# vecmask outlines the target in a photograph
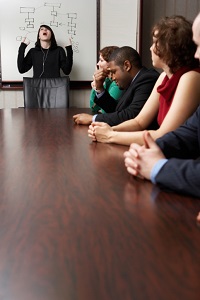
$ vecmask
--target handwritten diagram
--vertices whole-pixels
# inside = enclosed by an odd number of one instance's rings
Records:
[[[4,3],[1,7],[0,30],[0,41],[1,47],[0,52],[2,77],[4,81],[22,81],[24,76],[33,77],[32,69],[24,74],[20,74],[17,67],[17,58],[20,45],[24,38],[28,39],[30,43],[25,50],[25,54],[35,46],[38,30],[41,25],[45,24],[51,27],[56,37],[57,44],[63,48],[70,44],[69,38],[71,40],[73,51],[73,67],[70,76],[70,80],[79,81],[90,81],[93,73],[97,58],[97,0],[75,0],[71,1],[61,0],[0,0]]]
[[[61,28],[65,31],[71,40],[74,53],[75,52],[79,53],[78,41],[76,41],[77,31],[77,22],[78,14],[74,12],[66,12],[62,10],[62,3],[51,3],[45,2],[42,6],[38,7],[26,6],[28,7],[20,7],[19,9],[20,15],[23,19],[23,25],[19,27],[19,30],[24,32],[22,37],[22,35],[17,36],[17,41],[21,41],[25,35],[29,40],[31,42],[35,42],[35,37],[33,40],[32,34],[37,32],[38,29],[41,24],[45,24],[50,26],[53,30]],[[43,15],[47,17],[48,15],[48,22],[40,19],[42,15],[40,13],[41,9],[43,11]]]

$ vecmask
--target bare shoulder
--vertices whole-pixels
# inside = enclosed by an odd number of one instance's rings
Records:
[[[165,79],[166,73],[164,72],[165,71],[161,72],[158,78],[159,81],[163,81],[164,77]]]
[[[190,70],[192,71],[189,71],[183,74],[180,79],[181,80],[185,81],[186,80],[193,80],[197,79],[195,80],[200,80],[200,69],[199,72],[194,70]]]
[[[185,73],[181,76],[181,77],[179,81],[178,86],[179,87],[183,90],[187,91],[188,89],[191,92],[193,90],[197,92],[198,90],[200,93],[200,73],[196,71],[192,70]]]

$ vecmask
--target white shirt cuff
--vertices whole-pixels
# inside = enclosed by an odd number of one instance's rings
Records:
[[[95,114],[94,116],[93,114],[92,121],[92,122],[96,122],[95,121],[97,114]]]

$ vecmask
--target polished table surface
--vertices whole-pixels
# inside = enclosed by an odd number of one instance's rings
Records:
[[[124,165],[123,154],[127,148],[124,146],[93,143],[87,135],[87,126],[73,125],[72,115],[85,109],[18,109],[0,110],[0,300],[142,300],[171,300],[175,299],[190,300],[200,299],[200,230],[195,219],[200,207],[200,200],[160,190],[147,181],[135,179],[127,173]]]

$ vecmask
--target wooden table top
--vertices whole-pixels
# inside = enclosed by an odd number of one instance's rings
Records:
[[[123,154],[127,147],[123,146],[92,143],[87,134],[87,126],[73,125],[72,115],[85,109],[21,109],[0,109],[0,300],[136,300],[200,300],[200,229],[196,223],[196,216],[200,208],[200,203],[198,199],[161,191],[149,182],[134,178],[125,170]]]

